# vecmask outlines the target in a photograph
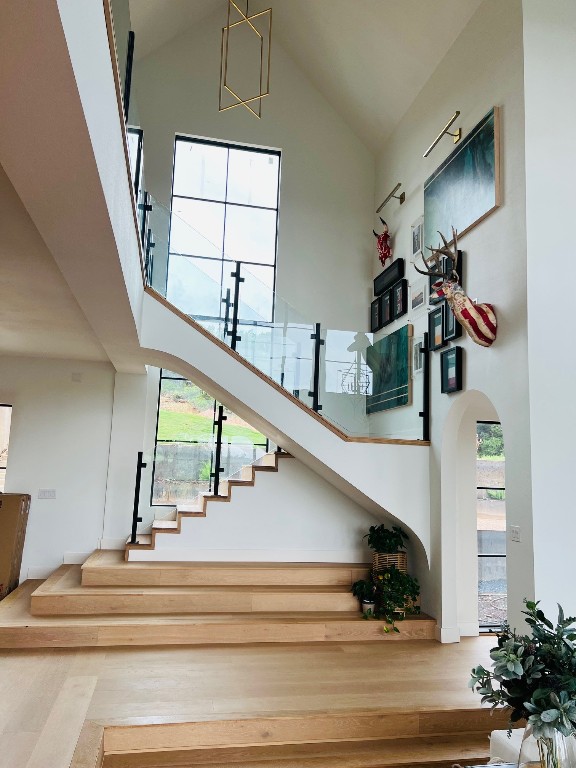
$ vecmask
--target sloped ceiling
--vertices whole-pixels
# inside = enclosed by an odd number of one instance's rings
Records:
[[[378,151],[483,0],[268,0],[253,0],[250,4],[251,11],[273,6],[273,35],[299,64],[310,80],[372,151]],[[131,18],[137,41],[136,55],[142,57],[187,31],[212,13],[217,25],[225,24],[227,0],[130,0]]]

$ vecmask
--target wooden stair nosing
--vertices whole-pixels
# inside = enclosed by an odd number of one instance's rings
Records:
[[[486,734],[479,735],[474,733],[401,739],[304,743],[294,743],[270,746],[262,745],[255,747],[213,747],[157,752],[108,753],[104,768],[161,768],[166,765],[172,768],[201,768],[211,766],[244,766],[248,768],[293,768],[297,765],[301,768],[398,768],[405,766],[412,768],[450,768],[456,763],[463,765],[485,762],[489,757],[489,741]]]
[[[104,733],[104,752],[128,752],[132,750],[167,750],[204,748],[278,746],[289,744],[316,744],[320,742],[340,743],[366,741],[396,740],[407,745],[420,738],[473,734],[488,735],[494,728],[508,723],[508,712],[477,707],[472,709],[408,710],[380,710],[348,711],[321,713],[311,712],[290,715],[253,717],[137,726],[110,726]]]

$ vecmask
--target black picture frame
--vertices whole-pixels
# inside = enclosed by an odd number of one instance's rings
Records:
[[[370,329],[373,334],[382,328],[381,321],[380,312],[381,304],[380,297],[371,302],[370,319]]]
[[[404,277],[405,273],[405,259],[398,258],[378,276],[373,281],[375,297],[382,295],[387,289]]]
[[[441,392],[449,394],[463,390],[463,348],[459,346],[453,346],[441,353]]]
[[[459,277],[459,284],[464,288],[464,265],[463,252],[458,250],[455,270]],[[435,305],[440,303],[446,299],[432,296],[434,283],[440,278],[433,276],[429,276],[429,292],[430,294],[429,303]],[[454,260],[447,256],[443,256],[441,262],[443,273],[451,273],[454,268]]]
[[[380,318],[381,328],[382,328],[393,322],[394,318],[393,312],[392,293],[390,289],[379,297],[380,305]]]
[[[429,350],[434,351],[440,349],[446,345],[443,333],[444,328],[443,313],[444,306],[441,305],[430,312],[428,318]]]
[[[458,339],[462,336],[463,330],[448,302],[445,302],[443,306],[443,337],[445,341],[450,341]]]
[[[407,279],[402,279],[391,288],[392,298],[392,308],[393,318],[396,319],[407,313],[408,309],[408,283]]]

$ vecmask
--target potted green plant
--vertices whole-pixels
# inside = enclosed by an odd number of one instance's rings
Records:
[[[373,560],[373,570],[377,571],[394,566],[396,569],[405,573],[407,572],[407,555],[405,551],[407,542],[410,538],[400,526],[395,526],[388,528],[383,524],[376,526],[370,526],[369,531],[364,537],[367,541],[368,546],[374,551]]]
[[[530,730],[537,742],[541,765],[545,768],[563,768],[576,766],[576,674],[576,629],[573,625],[576,617],[565,618],[560,605],[556,628],[546,617],[535,602],[525,600],[527,622],[531,630],[531,635],[519,635],[506,624],[497,635],[499,644],[490,651],[493,669],[491,672],[480,665],[473,669],[469,686],[482,695],[482,702],[510,708],[510,726],[524,719],[528,720],[527,731]]]
[[[372,573],[370,580],[363,580],[356,582],[352,587],[352,593],[361,600],[365,616],[380,619],[384,619],[394,632],[399,632],[395,624],[405,618],[405,614],[416,614],[420,612],[420,608],[416,603],[420,593],[420,587],[416,579],[392,566],[392,567],[376,573]],[[364,607],[368,599],[374,603],[370,614],[368,606]],[[384,631],[389,632],[390,628],[386,627]]]
[[[362,612],[366,615],[374,615],[375,605],[374,595],[375,591],[375,586],[372,580],[359,580],[352,585],[352,593],[360,602]]]

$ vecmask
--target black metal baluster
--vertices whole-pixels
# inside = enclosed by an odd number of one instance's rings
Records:
[[[127,56],[125,73],[123,101],[124,107],[124,113],[126,124],[128,121],[130,103],[131,83],[133,63],[135,38],[135,33],[129,30],[128,37]]]
[[[315,331],[310,338],[315,341],[314,356],[313,381],[313,390],[308,393],[309,397],[312,397],[313,404],[312,409],[316,412],[322,411],[322,407],[319,403],[320,360],[320,356],[321,348],[325,343],[321,336],[321,323],[315,323]]]
[[[143,520],[139,515],[139,502],[141,482],[141,477],[142,469],[148,465],[143,460],[143,452],[138,452],[138,456],[136,476],[136,480],[134,502],[131,534],[130,543],[133,544],[137,543],[137,524]]]
[[[142,213],[141,227],[140,234],[142,246],[145,247],[145,237],[148,226],[148,214],[153,210],[153,206],[150,202],[150,196],[147,191],[143,190],[142,198],[144,202],[138,204],[138,208]]]
[[[422,428],[422,438],[425,442],[430,440],[430,352],[428,344],[429,339],[429,335],[426,331],[423,335],[423,344],[419,354],[424,355],[423,362],[423,399],[422,410],[418,415],[423,419]]]
[[[238,319],[239,303],[240,283],[244,282],[244,278],[241,277],[241,262],[236,262],[236,270],[230,274],[235,279],[233,308],[232,327],[232,331],[229,331],[227,335],[231,337],[231,343],[230,345],[232,350],[236,350],[237,341],[241,341],[241,336],[238,335]]]
[[[152,252],[156,244],[154,238],[151,228],[148,228],[146,240],[145,257],[145,273],[148,285],[151,285],[152,281],[153,259],[153,254]]]
[[[220,475],[224,469],[221,465],[222,434],[223,422],[228,419],[224,414],[224,408],[221,404],[218,408],[218,416],[214,422],[214,426],[216,427],[216,444],[214,468],[210,475],[214,480],[214,485],[213,496],[219,496],[219,489]]]
[[[233,305],[230,299],[230,290],[231,289],[227,288],[225,298],[221,300],[221,303],[225,305],[224,324],[224,330],[223,337],[224,339],[230,335],[228,330],[230,321],[230,309]]]

